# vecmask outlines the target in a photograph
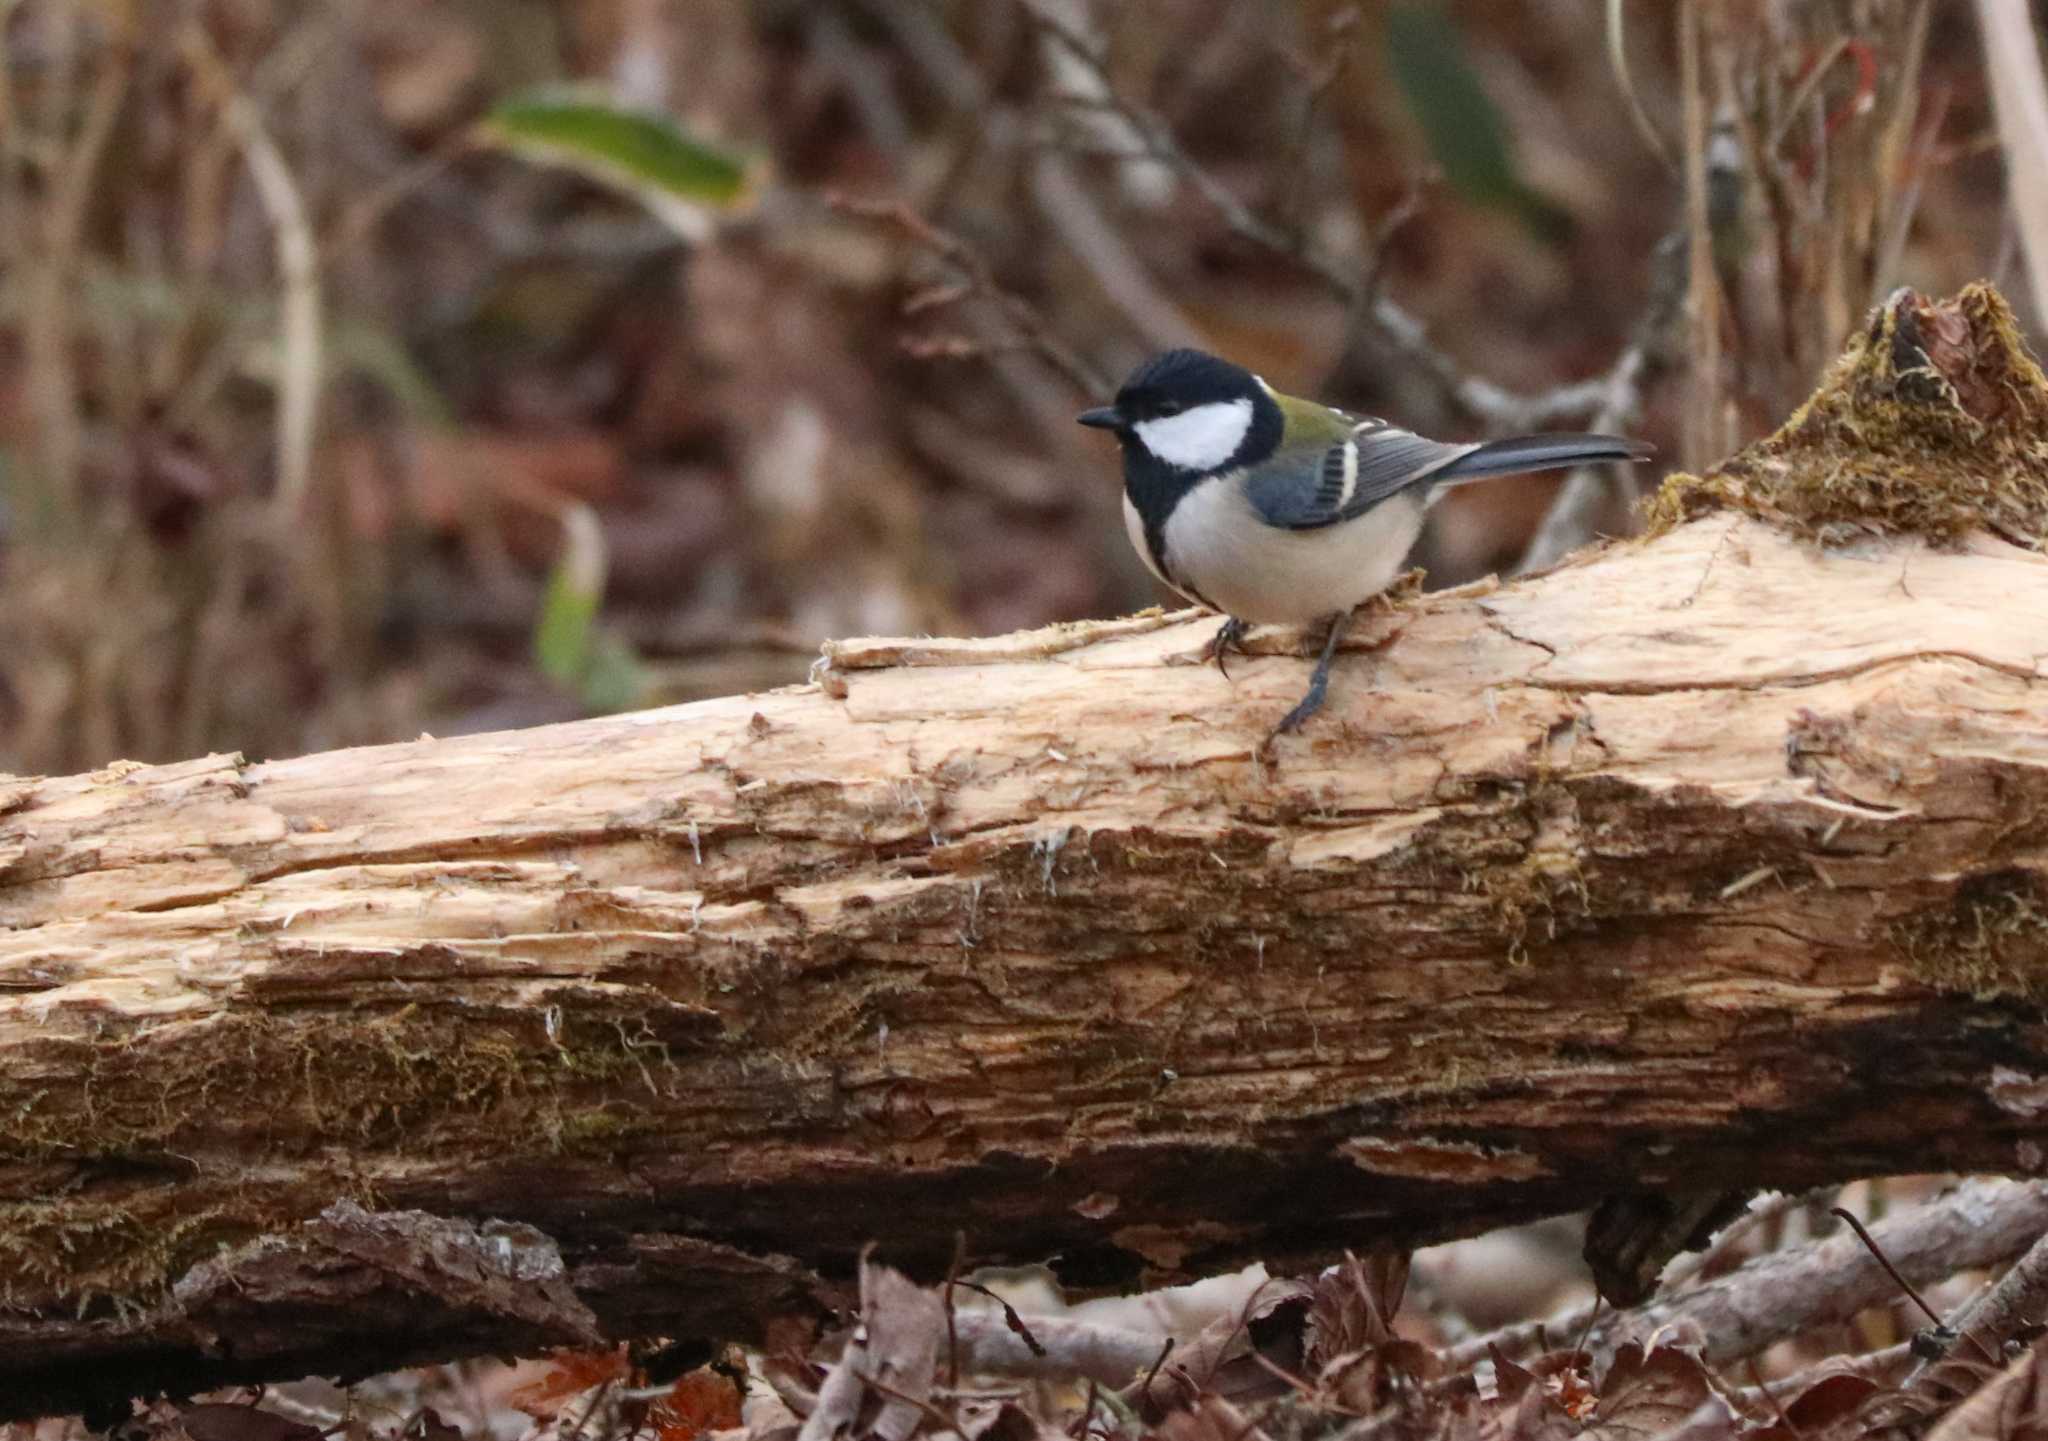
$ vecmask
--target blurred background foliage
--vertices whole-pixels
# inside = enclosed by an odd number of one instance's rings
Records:
[[[1151,349],[1200,342],[1300,390],[1446,435],[1479,435],[1517,417],[1629,424],[1677,463],[1701,463],[1776,423],[1869,304],[1901,282],[1942,293],[1983,274],[2006,282],[2031,319],[1981,45],[1968,8],[1925,0],[1147,0],[0,0],[0,770],[57,772],[236,747],[254,756],[523,724],[799,681],[822,637],[859,632],[985,632],[1135,608],[1157,598],[1122,536],[1114,454],[1071,417]],[[1554,477],[1459,492],[1423,545],[1436,584],[1516,565],[1559,489]],[[1631,496],[1591,489],[1567,539],[1626,530]],[[1606,382],[1590,402],[1544,408],[1554,386]]]

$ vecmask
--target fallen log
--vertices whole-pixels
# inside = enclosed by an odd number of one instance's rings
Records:
[[[1649,538],[1583,553],[1547,575],[1404,599],[1366,612],[1339,663],[1328,710],[1301,735],[1263,744],[1303,681],[1295,636],[1263,634],[1227,678],[1198,660],[1214,618],[1155,614],[976,641],[874,640],[833,644],[811,686],[574,724],[252,763],[233,755],[0,786],[0,1416],[72,1407],[143,1390],[639,1334],[769,1337],[843,1303],[862,1248],[929,1281],[953,1261],[1052,1261],[1069,1284],[1102,1287],[1442,1238],[1584,1206],[1615,1191],[1801,1185],[1907,1170],[2040,1171],[2048,1089],[2048,519],[2048,388],[1990,294],[1939,307],[1896,297],[1787,430],[1706,477],[1673,480]]]

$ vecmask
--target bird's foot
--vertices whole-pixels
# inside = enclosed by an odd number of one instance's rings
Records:
[[[1298,731],[1324,705],[1335,650],[1350,617],[1350,612],[1346,611],[1331,617],[1324,643],[1304,697],[1278,724],[1267,740],[1269,746],[1282,735]]]
[[[1228,675],[1225,657],[1227,651],[1235,649],[1241,654],[1247,654],[1241,641],[1249,628],[1246,623],[1233,616],[1228,617],[1204,650],[1202,657],[1203,662],[1213,659],[1227,680]]]

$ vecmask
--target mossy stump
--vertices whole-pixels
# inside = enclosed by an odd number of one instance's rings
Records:
[[[1917,536],[1947,546],[1980,529],[2035,551],[2048,542],[2048,379],[2027,347],[2001,294],[1980,282],[1941,302],[1903,288],[1877,309],[1826,374],[1816,392],[1779,430],[1700,475],[1673,474],[1649,504],[1651,534],[1718,508],[1738,508],[1830,543],[1870,536]]]

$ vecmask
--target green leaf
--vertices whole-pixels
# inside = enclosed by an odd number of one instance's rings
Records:
[[[732,208],[742,203],[748,190],[749,168],[739,157],[688,136],[670,116],[625,107],[593,94],[554,88],[520,95],[498,104],[480,125],[484,140],[536,160],[562,165],[631,194],[684,234],[696,236],[709,226],[707,210]]]
[[[534,655],[539,668],[552,682],[567,687],[580,687],[590,659],[594,626],[604,590],[607,557],[602,531],[594,512],[586,504],[574,504],[563,509],[564,548],[548,580],[534,634]]]
[[[1553,239],[1570,224],[1568,215],[1524,183],[1516,170],[1506,124],[1471,66],[1460,31],[1438,4],[1410,0],[1391,6],[1386,14],[1386,53],[1396,81],[1431,150],[1434,161],[1453,190],[1470,201],[1516,211],[1537,232]]]
[[[607,631],[599,631],[594,638],[579,688],[579,694],[586,708],[596,713],[612,713],[631,709],[644,704],[648,690],[648,676],[634,648],[625,640]]]
[[[626,710],[643,703],[648,687],[646,672],[631,644],[597,627],[607,566],[607,555],[601,527],[591,506],[577,502],[563,508],[564,548],[548,580],[534,634],[534,654],[539,669],[555,684],[574,691],[589,710],[602,713]]]

